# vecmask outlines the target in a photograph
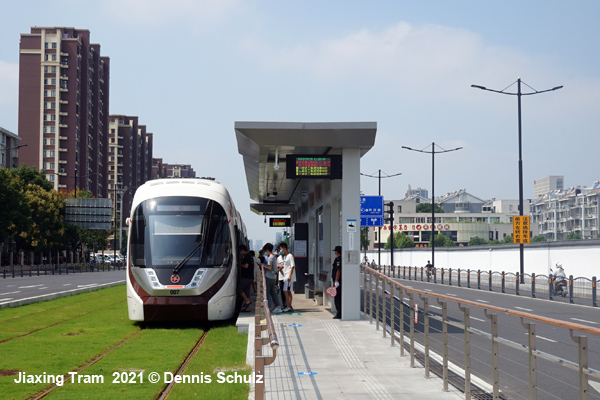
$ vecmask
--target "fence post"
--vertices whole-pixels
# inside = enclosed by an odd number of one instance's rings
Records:
[[[363,319],[366,320],[367,318],[367,269],[363,267]]]
[[[385,294],[386,288],[386,280],[382,278],[382,324],[383,338],[386,338],[386,317],[387,313],[386,298],[386,292]]]
[[[528,339],[528,355],[529,363],[528,361],[529,371],[529,398],[532,400],[537,400],[537,368],[536,357],[534,353],[536,349],[536,325],[533,323],[525,323],[523,317],[521,317],[521,323],[524,328],[527,329]]]
[[[532,298],[536,298],[535,291],[535,273],[532,273],[531,276],[531,282]]]
[[[404,355],[404,312],[403,295],[403,291],[402,287],[399,287],[399,296],[398,294],[399,302],[399,317],[400,339],[400,356],[403,357]]]
[[[449,268],[448,277],[449,286],[452,286],[452,270],[453,269]]]
[[[505,293],[505,273],[503,270],[501,273],[501,293]]]
[[[408,267],[409,271],[409,275],[408,273],[409,277],[409,280],[412,280],[412,273],[411,275],[412,267],[410,266]]]
[[[442,302],[437,298],[437,303],[442,306],[442,349],[443,371],[442,377],[443,379],[443,391],[448,391],[448,345],[447,322],[447,302]]]
[[[29,265],[29,277],[33,276],[32,275],[32,265]]]
[[[471,288],[470,283],[470,269],[467,269],[467,288]]]
[[[460,268],[458,268],[457,273],[457,286],[460,287],[461,287],[461,276],[460,272],[461,272]]]
[[[499,396],[499,376],[498,343],[497,339],[498,337],[498,333],[497,314],[488,314],[487,310],[484,309],[484,314],[491,322],[491,331],[490,331],[492,338],[492,376],[493,398],[498,400]]]
[[[480,290],[481,288],[481,271],[479,270],[477,270],[477,289]]]
[[[470,347],[470,309],[466,307],[462,307],[459,303],[458,307],[464,314],[464,369],[465,389],[464,391],[465,395],[465,399],[471,399],[471,370]]]
[[[444,282],[444,268],[441,268],[441,283],[443,286]]]
[[[379,297],[379,276],[378,274],[374,276],[376,280],[375,287],[375,293],[376,301],[375,310],[376,330],[379,330],[379,302],[380,304]]]
[[[492,291],[492,272],[490,269],[489,274],[489,291]]]
[[[418,295],[424,303],[423,313],[424,317],[424,331],[423,329],[424,335],[424,356],[425,378],[430,378],[429,363],[429,319],[429,315],[428,296]]]
[[[516,278],[516,295],[519,295],[519,272],[518,272],[515,274]]]
[[[418,318],[418,315],[415,314],[415,303],[412,292],[409,292],[408,295],[410,299],[410,362],[411,368],[415,368],[415,361],[414,363],[415,355],[414,341],[415,339],[415,317]]]
[[[391,345],[393,348],[394,344],[395,328],[395,323],[394,296],[394,292],[395,284],[391,283],[393,284],[390,284],[390,311],[391,309],[390,318],[390,329]]]
[[[597,302],[597,297],[596,286],[597,280],[596,276],[593,276],[592,279],[592,306],[594,307],[598,307]]]
[[[6,279],[6,268],[7,267],[3,266],[3,279]]]
[[[553,300],[553,275],[551,274],[549,274],[549,280],[548,278],[549,286],[549,300]]]
[[[433,270],[433,282],[436,283],[437,283],[437,268],[434,267]]]
[[[573,275],[570,275],[569,278],[569,300],[570,304],[574,304],[573,297]]]
[[[406,266],[403,266],[403,279],[406,279]]]

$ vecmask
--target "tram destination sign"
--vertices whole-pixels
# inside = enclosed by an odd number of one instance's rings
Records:
[[[292,154],[286,156],[286,175],[288,179],[342,179],[342,159],[341,155],[304,155]]]
[[[270,218],[269,221],[269,227],[290,227],[291,225],[291,218]]]

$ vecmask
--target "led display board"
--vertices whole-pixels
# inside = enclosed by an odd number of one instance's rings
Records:
[[[288,179],[342,179],[342,159],[341,155],[304,155],[292,154],[286,156],[286,175]]]
[[[269,221],[269,227],[290,227],[291,225],[291,218],[270,218]]]

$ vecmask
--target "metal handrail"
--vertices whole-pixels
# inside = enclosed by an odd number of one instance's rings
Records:
[[[600,329],[576,323],[562,321],[523,312],[480,303],[407,287],[366,266],[362,266],[364,273],[364,318],[376,319],[376,329],[379,329],[380,314],[379,309],[379,281],[383,290],[382,299],[388,293],[401,304],[400,345],[400,356],[404,355],[404,305],[410,309],[410,329],[406,328],[410,336],[406,341],[410,349],[410,364],[414,367],[415,349],[415,324],[418,317],[415,308],[415,294],[423,301],[425,307],[423,311],[424,357],[425,377],[429,376],[429,318],[433,318],[442,322],[443,369],[442,376],[445,391],[448,386],[448,359],[447,326],[455,326],[464,330],[464,365],[465,399],[471,399],[471,356],[470,333],[490,338],[492,343],[492,366],[493,376],[491,376],[493,399],[499,398],[499,379],[498,368],[499,356],[498,345],[502,344],[528,353],[529,367],[529,399],[537,399],[537,374],[536,359],[539,358],[557,363],[579,373],[579,399],[589,399],[588,377],[600,378],[600,372],[588,366],[588,337],[575,335],[575,331],[600,337]],[[577,344],[578,362],[573,362],[536,349],[535,321],[569,330],[570,338]],[[498,314],[519,317],[528,337],[528,343],[523,345],[498,336]],[[491,323],[491,332],[489,333],[470,327],[470,308],[482,309],[486,317]],[[464,324],[447,320],[447,303],[455,303],[464,314]],[[434,298],[442,308],[442,318],[428,313],[428,298]],[[384,337],[386,329],[386,312],[384,308],[382,318]],[[390,328],[393,346],[396,329],[392,321]],[[404,292],[409,299],[410,304],[402,300]],[[376,296],[376,307],[373,303],[374,291]],[[389,284],[390,292],[384,289]],[[399,294],[394,296],[396,289]]]
[[[255,381],[255,399],[264,399],[265,395],[264,384],[265,386],[264,371],[264,367],[272,364],[275,360],[279,344],[272,319],[271,313],[269,308],[265,273],[262,267],[257,272],[259,275],[257,281],[257,295],[255,311],[255,340],[254,344],[255,362],[255,371],[257,379]],[[272,350],[272,356],[264,356],[262,347],[269,343]],[[269,337],[262,338],[262,332],[267,330]],[[258,379],[259,375],[263,379]],[[262,323],[263,317],[265,324]]]

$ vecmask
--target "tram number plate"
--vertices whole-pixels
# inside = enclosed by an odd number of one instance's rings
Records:
[[[170,290],[170,294],[173,295],[178,295],[180,291],[181,290]]]

